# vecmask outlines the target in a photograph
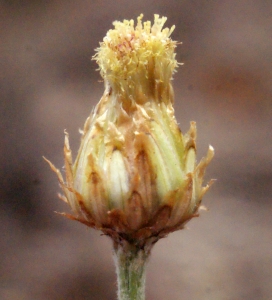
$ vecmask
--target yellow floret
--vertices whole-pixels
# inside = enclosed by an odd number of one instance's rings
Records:
[[[97,61],[102,77],[119,93],[124,93],[133,97],[133,91],[134,87],[142,86],[143,92],[146,95],[153,91],[155,86],[163,84],[167,86],[172,77],[173,72],[178,64],[175,58],[174,50],[177,43],[171,40],[170,36],[176,26],[162,29],[167,17],[159,17],[159,15],[154,15],[154,23],[152,27],[150,21],[142,22],[143,15],[141,14],[138,18],[136,27],[133,20],[124,20],[123,22],[115,21],[113,24],[115,28],[108,31],[106,36],[98,49],[96,55],[92,58]]]

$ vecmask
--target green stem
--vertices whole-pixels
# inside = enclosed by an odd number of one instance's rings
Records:
[[[150,253],[131,245],[121,246],[123,245],[117,245],[114,250],[116,266],[118,281],[118,300],[145,300],[145,289],[146,265]]]

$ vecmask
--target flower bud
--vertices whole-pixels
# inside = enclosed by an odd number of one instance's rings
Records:
[[[214,154],[213,147],[209,147],[207,156],[196,166],[196,124],[192,121],[189,131],[183,135],[180,130],[174,115],[173,102],[172,75],[178,65],[174,51],[177,43],[169,37],[175,27],[162,29],[167,18],[155,15],[154,26],[149,22],[142,23],[142,14],[134,27],[134,21],[114,22],[115,29],[109,30],[93,59],[97,61],[102,76],[105,82],[105,91],[101,99],[85,123],[81,144],[76,160],[73,164],[67,133],[66,132],[64,152],[65,158],[66,181],[61,174],[50,162],[51,167],[57,174],[64,194],[63,198],[71,207],[76,216],[66,215],[71,218],[98,229],[109,235],[118,243],[123,240],[139,245],[143,245],[149,242],[153,243],[170,232],[183,228],[184,224],[197,214],[203,196],[208,189],[210,184],[203,188],[202,184],[204,172]]]

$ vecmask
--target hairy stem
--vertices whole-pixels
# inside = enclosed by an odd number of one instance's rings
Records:
[[[145,300],[145,287],[146,267],[147,261],[150,253],[131,245],[124,247],[121,245],[117,245],[114,250],[115,259],[118,281],[118,300]]]

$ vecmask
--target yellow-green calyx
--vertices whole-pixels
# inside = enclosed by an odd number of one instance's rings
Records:
[[[195,143],[196,133],[196,126],[193,121],[189,130],[184,136],[178,127],[173,108],[173,94],[171,82],[173,72],[177,66],[174,50],[176,43],[169,38],[174,28],[162,29],[166,19],[155,15],[154,26],[149,22],[142,23],[142,14],[134,28],[134,21],[114,22],[115,29],[109,30],[94,58],[98,63],[105,82],[105,93],[85,123],[81,144],[77,157],[73,164],[67,133],[64,150],[65,158],[66,180],[63,179],[61,173],[50,163],[51,167],[57,174],[64,194],[63,198],[70,206],[76,215],[70,217],[100,230],[109,235],[118,243],[124,240],[142,247],[149,242],[153,243],[161,237],[175,230],[183,228],[184,224],[197,214],[202,198],[209,186],[202,187],[204,171],[214,154],[213,147],[209,147],[207,156],[196,165]]]

